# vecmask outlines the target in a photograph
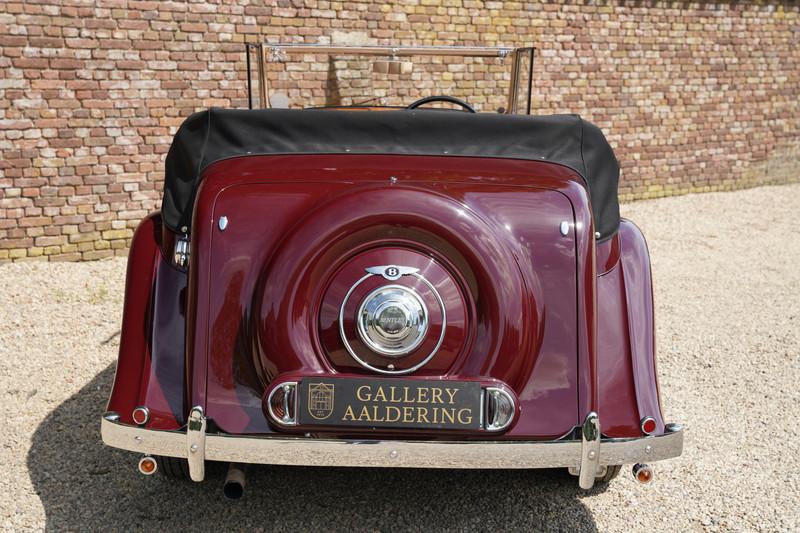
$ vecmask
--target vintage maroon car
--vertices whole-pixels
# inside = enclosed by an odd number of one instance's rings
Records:
[[[428,98],[404,108],[210,110],[191,115],[178,130],[168,155],[162,209],[141,221],[130,249],[119,361],[107,412],[101,417],[104,443],[143,454],[138,467],[145,475],[157,471],[203,481],[206,461],[229,462],[228,495],[240,496],[244,477],[237,463],[444,468],[569,468],[584,489],[613,478],[624,464],[634,464],[635,479],[646,483],[653,475],[647,463],[681,455],[684,429],[663,419],[656,372],[651,277],[647,243],[634,223],[620,219],[617,196],[619,165],[601,129],[575,115],[537,116],[517,114],[522,59],[533,60],[533,49],[315,48],[315,52],[392,56],[381,68],[392,72],[394,57],[440,54],[509,56],[513,62],[508,110],[478,114],[466,102],[448,96]],[[426,109],[422,106],[437,101],[456,103],[460,110]],[[261,102],[267,101],[263,62],[259,60]]]

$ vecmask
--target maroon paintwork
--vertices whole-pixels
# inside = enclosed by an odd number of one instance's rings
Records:
[[[131,251],[118,375],[109,407],[129,423],[132,407],[146,404],[152,415],[147,427],[180,428],[188,405],[201,405],[218,429],[231,433],[268,433],[288,431],[269,423],[261,402],[277,382],[306,375],[375,375],[356,364],[344,350],[338,332],[338,309],[346,290],[362,277],[366,266],[400,264],[418,267],[442,295],[448,315],[444,345],[431,362],[412,374],[391,379],[471,380],[507,387],[518,399],[519,411],[513,426],[501,435],[473,434],[462,438],[519,439],[554,439],[570,433],[591,410],[597,410],[607,436],[640,436],[639,419],[652,415],[663,433],[655,371],[649,259],[642,234],[626,220],[615,237],[595,246],[588,197],[580,176],[566,167],[544,162],[471,158],[416,156],[305,155],[241,157],[218,162],[207,169],[195,203],[188,287],[185,273],[166,261],[174,236],[161,236],[158,216],[146,219],[136,234]],[[350,429],[346,434],[453,438],[452,433]],[[434,341],[430,337],[404,365],[425,355]],[[429,337],[438,336],[442,320],[433,313]],[[356,350],[376,365],[387,362],[378,356],[368,356],[352,337]],[[336,436],[344,430],[315,428],[315,434]],[[221,215],[228,217],[228,227],[221,232],[215,223]],[[572,224],[568,237],[558,232],[562,220]],[[349,317],[344,329],[353,331]],[[185,360],[182,337],[186,331]]]
[[[173,429],[182,425],[187,411],[184,404],[184,369],[185,290],[187,275],[165,259],[162,244],[172,245],[173,239],[162,227],[160,216],[153,214],[144,219],[135,232],[130,250],[126,282],[125,302],[120,339],[120,353],[109,408],[119,414],[121,422],[133,424],[132,411],[136,406],[146,406],[150,412],[150,420],[146,427],[157,429]]]
[[[604,434],[617,437],[641,436],[639,425],[642,418],[649,415],[656,420],[656,434],[663,433],[664,427],[656,374],[652,288],[649,256],[643,234],[632,222],[623,219],[613,245],[620,252],[608,254],[610,258],[617,258],[597,280],[599,321],[598,336],[600,408]],[[615,320],[605,320],[606,315]]]

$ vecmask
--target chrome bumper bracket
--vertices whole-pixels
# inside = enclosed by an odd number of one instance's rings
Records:
[[[591,412],[586,417],[581,430],[581,461],[579,471],[579,486],[583,489],[587,490],[592,488],[600,465],[600,449],[601,437],[599,417],[595,412]]]
[[[193,481],[199,482],[204,480],[205,474],[206,436],[207,421],[200,406],[195,406],[190,412],[186,435],[186,455],[188,462],[190,476]]]

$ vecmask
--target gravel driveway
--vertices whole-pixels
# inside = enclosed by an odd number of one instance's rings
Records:
[[[623,206],[623,213],[641,226],[650,243],[656,292],[660,381],[667,419],[689,425],[683,457],[657,464],[654,484],[637,486],[627,471],[604,491],[580,492],[574,479],[560,472],[428,471],[251,467],[245,498],[233,504],[222,499],[220,474],[203,484],[174,484],[159,476],[146,478],[135,472],[136,455],[102,447],[98,427],[114,374],[125,270],[124,259],[78,264],[23,263],[0,265],[0,425],[5,433],[0,450],[0,527],[7,529],[129,530],[133,529],[396,530],[643,530],[800,530],[800,442],[790,418],[800,405],[800,243],[796,222],[800,207],[800,184],[639,202]]]

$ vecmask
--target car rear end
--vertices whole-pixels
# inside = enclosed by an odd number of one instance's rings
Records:
[[[579,170],[550,158],[486,157],[440,149],[434,154],[400,148],[378,151],[348,150],[346,140],[325,153],[286,153],[276,150],[212,158],[191,193],[190,216],[155,215],[143,222],[132,245],[119,368],[102,431],[106,444],[151,455],[186,458],[191,478],[201,480],[206,460],[270,464],[452,468],[571,468],[586,489],[611,466],[663,459],[681,454],[682,429],[663,423],[659,408],[646,432],[637,406],[614,407],[623,427],[620,436],[603,435],[598,379],[597,228],[589,188]]]

